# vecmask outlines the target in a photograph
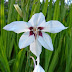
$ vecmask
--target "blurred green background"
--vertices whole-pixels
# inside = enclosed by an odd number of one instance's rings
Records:
[[[46,49],[42,48],[42,52],[40,56],[40,63],[43,68],[44,68],[45,72],[72,72],[72,5],[71,3],[67,4],[66,4],[64,0],[56,0],[56,2],[53,2],[53,0],[47,1],[49,0],[43,1],[41,4],[39,0],[10,0],[7,2],[3,1],[5,0],[0,0],[0,72],[32,72],[33,70],[33,65],[34,67],[33,60],[29,58],[31,57],[29,56],[34,56],[35,60],[36,58],[36,56],[35,56],[30,52],[29,47],[25,48],[21,50],[19,49],[18,45],[19,39],[22,34],[17,34],[13,32],[10,32],[3,30],[3,28],[5,25],[10,23],[14,21],[28,21],[31,17],[33,14],[41,12],[45,15],[46,21],[53,20],[57,20],[63,23],[64,25],[65,26],[69,28],[65,30],[64,30],[59,33],[55,34],[47,33],[51,36],[54,49],[54,51],[50,51]],[[23,14],[23,18],[19,15],[14,7],[14,3],[15,4],[17,3],[19,5],[22,10]]]

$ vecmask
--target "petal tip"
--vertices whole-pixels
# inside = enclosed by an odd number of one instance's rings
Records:
[[[68,27],[65,27],[66,30]]]
[[[19,44],[19,48],[22,49],[22,48]]]
[[[7,29],[6,25],[5,27],[3,27],[4,30],[8,30]]]
[[[55,49],[50,50],[53,51]]]
[[[5,27],[2,28],[5,29]]]
[[[19,42],[19,48],[22,49],[22,47]]]
[[[52,51],[55,49],[51,48],[51,52]]]
[[[43,14],[41,11],[40,14]]]
[[[21,48],[23,47],[19,46],[20,49],[23,49]]]

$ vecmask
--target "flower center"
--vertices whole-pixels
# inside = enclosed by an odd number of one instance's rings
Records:
[[[30,31],[30,32],[29,36],[34,34],[36,40],[37,34],[38,36],[42,36],[42,34],[41,30],[42,30],[45,28],[43,27],[29,27]]]

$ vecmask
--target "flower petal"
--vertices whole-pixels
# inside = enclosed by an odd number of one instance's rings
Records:
[[[29,32],[27,32],[23,34],[20,38],[19,42],[19,46],[20,50],[22,48],[24,48],[29,45],[34,41],[34,35],[30,35],[29,37]]]
[[[52,40],[51,40],[51,37],[47,34],[43,32],[42,32],[42,36],[40,36],[38,37],[38,41],[41,43],[42,46],[47,49],[53,51],[53,45],[52,45]],[[43,36],[43,37],[42,37]]]
[[[45,72],[43,68],[39,65],[37,65],[34,70],[33,72]]]
[[[60,22],[55,20],[51,20],[51,21],[46,22],[45,26],[46,24],[45,28],[41,31],[53,33],[57,33],[65,29],[67,29],[67,27],[66,27]]]
[[[31,52],[37,56],[39,56],[42,50],[42,47],[38,40],[36,38],[36,41],[35,39],[33,43],[31,43],[30,48]]]
[[[23,21],[15,21],[5,26],[3,29],[10,31],[15,31],[13,32],[19,33],[29,31],[28,27],[28,23]]]
[[[43,13],[39,12],[41,13],[38,13],[34,14],[30,20],[28,21],[32,26],[36,26],[44,22],[45,22],[45,15],[44,17]]]

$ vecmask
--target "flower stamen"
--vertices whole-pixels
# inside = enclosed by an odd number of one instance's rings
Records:
[[[45,28],[43,27],[29,27],[30,31],[30,32],[29,36],[34,34],[36,40],[38,34],[38,36],[42,36],[42,34],[41,30],[42,30]]]

